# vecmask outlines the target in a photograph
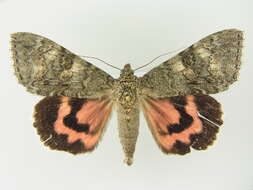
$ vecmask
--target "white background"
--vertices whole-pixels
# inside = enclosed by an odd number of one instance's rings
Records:
[[[125,189],[138,190],[168,189],[183,190],[214,190],[253,190],[253,130],[252,123],[253,91],[252,87],[253,71],[253,29],[252,25],[253,11],[253,4],[251,0],[163,0],[103,0],[46,0],[42,1],[30,0],[0,0],[0,113],[1,119],[0,130],[0,189],[9,190],[27,190],[34,189],[38,190],[99,189],[121,190]],[[93,153],[75,156],[62,152],[52,151],[42,145],[32,125],[33,121],[32,115],[34,106],[42,97],[30,94],[18,83],[14,73],[10,57],[9,34],[15,32],[33,32],[49,38],[79,55],[87,55],[99,57],[116,66],[122,68],[125,63],[131,63],[134,68],[143,65],[159,54],[186,47],[211,33],[227,28],[237,28],[245,31],[245,44],[242,69],[239,81],[232,85],[228,91],[215,95],[216,99],[223,104],[224,118],[224,124],[221,129],[215,144],[205,151],[195,151],[185,156],[164,155],[157,147],[149,131],[145,119],[141,116],[140,134],[137,144],[134,164],[130,167],[123,164],[123,154],[119,141],[117,130],[116,114],[113,115],[103,140]],[[117,78],[120,72],[95,60],[88,60]],[[171,56],[167,56],[141,70],[141,74],[149,70]]]

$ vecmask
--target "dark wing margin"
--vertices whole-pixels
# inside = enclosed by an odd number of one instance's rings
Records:
[[[243,36],[243,32],[236,29],[228,29],[230,30],[225,30],[209,35],[172,58],[156,67],[140,78],[142,90],[143,94],[150,95],[154,97],[162,98],[181,95],[194,94],[212,94],[224,91],[234,82],[237,80],[241,63]]]
[[[29,92],[45,96],[66,96],[80,98],[92,97],[91,98],[102,96],[109,93],[112,88],[115,80],[108,74],[59,45],[52,41],[44,37],[35,34],[23,32],[11,34],[11,50],[14,63],[15,73],[20,83],[26,87]]]

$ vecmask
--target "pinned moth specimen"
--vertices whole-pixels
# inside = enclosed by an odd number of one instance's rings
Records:
[[[95,148],[102,137],[114,106],[117,110],[119,135],[125,156],[125,161],[128,165],[132,165],[139,127],[139,112],[143,110],[147,123],[158,146],[165,154],[169,153],[183,155],[190,152],[190,147],[199,150],[205,149],[215,141],[219,126],[223,124],[221,106],[214,98],[208,95],[213,94],[227,90],[230,85],[237,80],[241,62],[241,54],[243,38],[243,32],[236,29],[228,29],[209,35],[153,69],[141,77],[135,76],[130,64],[126,64],[121,71],[119,79],[115,79],[107,73],[61,46],[46,38],[32,33],[14,33],[11,37],[11,47],[14,63],[15,73],[20,83],[26,87],[29,92],[46,97],[35,106],[34,125],[44,144],[52,149],[65,151],[75,154],[83,153],[91,151]]]

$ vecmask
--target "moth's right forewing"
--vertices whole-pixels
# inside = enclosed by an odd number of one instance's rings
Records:
[[[226,90],[231,84],[237,80],[241,62],[241,54],[243,38],[243,32],[235,29],[231,29],[218,32],[210,35],[191,46],[174,57],[163,63],[146,74],[140,79],[143,93],[155,97],[160,97],[162,98],[181,95],[194,94],[214,94]]]
[[[69,51],[63,47],[44,37],[30,33],[21,32],[12,34],[11,39],[11,47],[14,63],[15,73],[20,83],[26,87],[29,92],[46,96],[67,96],[79,98],[95,98],[110,94],[114,84],[114,79],[108,74]]]

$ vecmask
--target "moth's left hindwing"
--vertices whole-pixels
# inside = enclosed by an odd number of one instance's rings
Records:
[[[112,103],[108,97],[104,97],[99,99],[84,99],[64,97],[58,97],[47,97],[42,100],[36,105],[34,117],[35,117],[34,127],[38,130],[37,131],[45,145],[53,149],[66,151],[74,154],[83,153],[88,151],[92,151],[96,146],[101,138],[105,130],[106,124],[110,116],[112,107]]]
[[[190,147],[199,150],[205,149],[212,144],[215,139],[220,126],[223,122],[221,118],[222,115],[221,106],[215,99],[207,95],[189,95],[185,96],[181,96],[159,99],[155,99],[147,96],[142,102],[145,118],[147,119],[149,127],[159,147],[166,153],[171,153],[183,155],[190,152]]]

